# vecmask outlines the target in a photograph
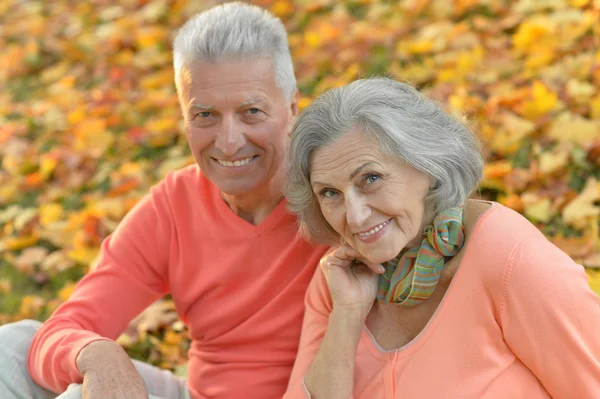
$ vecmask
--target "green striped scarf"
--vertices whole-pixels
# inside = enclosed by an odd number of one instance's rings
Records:
[[[377,299],[383,303],[395,303],[399,305],[408,307],[418,305],[430,297],[433,293],[441,275],[446,258],[454,256],[462,247],[465,241],[463,229],[463,211],[461,207],[447,209],[438,214],[431,225],[427,226],[423,234],[421,245],[401,252],[399,256],[383,264],[385,271],[379,278]]]

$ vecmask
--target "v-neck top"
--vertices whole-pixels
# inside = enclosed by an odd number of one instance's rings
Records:
[[[69,301],[62,305],[40,329],[34,338],[28,361],[31,376],[40,385],[57,392],[63,391],[69,383],[82,382],[75,361],[79,351],[91,342],[101,339],[116,339],[134,317],[155,300],[168,293],[172,295],[178,315],[189,328],[191,347],[188,353],[188,386],[192,399],[215,398],[223,399],[248,398],[280,399],[286,388],[297,350],[304,310],[304,295],[318,262],[328,248],[309,244],[298,235],[298,224],[295,216],[287,212],[285,199],[256,227],[234,214],[223,200],[217,187],[205,177],[197,166],[193,165],[168,175],[126,215],[117,228],[103,243],[97,267],[78,283]]]
[[[476,221],[457,270],[439,306],[425,327],[412,341],[397,349],[385,351],[365,326],[362,332],[356,354],[353,399],[443,399],[472,398],[498,399],[595,398],[600,396],[600,299],[590,289],[584,269],[547,240],[536,227],[519,214],[497,203],[493,203]],[[326,332],[332,302],[323,273],[318,269],[306,294],[306,311],[298,356],[285,399],[310,398],[302,380]]]

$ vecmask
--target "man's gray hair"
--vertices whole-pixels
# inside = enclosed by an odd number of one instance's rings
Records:
[[[464,124],[444,111],[439,105],[423,96],[411,86],[386,78],[360,79],[348,85],[328,91],[306,108],[296,121],[292,130],[292,137],[287,184],[285,190],[290,210],[299,215],[301,230],[304,235],[316,242],[331,244],[339,243],[339,236],[326,221],[321,213],[317,199],[311,188],[310,178],[312,155],[314,151],[335,141],[347,133],[354,131],[365,133],[378,141],[383,151],[404,161],[409,165],[431,177],[435,184],[431,189],[426,199],[426,211],[433,216],[447,208],[463,205],[482,177],[483,161],[478,140]]]
[[[268,57],[271,61],[277,87],[281,89],[287,100],[292,100],[296,92],[296,82],[291,55],[289,50],[286,31],[280,19],[267,11],[257,6],[236,2],[232,2],[213,7],[189,19],[178,31],[173,44],[173,56],[175,80],[179,94],[181,89],[179,80],[182,68],[197,60],[214,62],[241,61],[264,57]]]

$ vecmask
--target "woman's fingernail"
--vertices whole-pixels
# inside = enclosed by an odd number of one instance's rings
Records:
[[[381,273],[385,272],[385,268],[381,265],[379,265],[379,270]]]

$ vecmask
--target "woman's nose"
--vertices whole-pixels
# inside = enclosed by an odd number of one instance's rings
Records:
[[[356,228],[364,227],[364,225],[370,216],[372,212],[365,199],[358,195],[351,195],[346,197],[346,220],[349,226]]]

